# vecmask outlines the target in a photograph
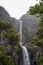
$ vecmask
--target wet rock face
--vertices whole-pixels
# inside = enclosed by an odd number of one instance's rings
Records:
[[[35,45],[30,44],[32,45],[27,46],[29,45],[26,46],[28,50],[28,51],[30,54],[30,59],[31,65],[36,65],[34,64],[39,65],[38,61],[37,63],[36,60],[40,58],[40,53],[42,53],[43,52],[42,48],[39,47]]]
[[[9,45],[8,46],[5,51],[6,54],[11,55],[13,60],[15,64],[16,65],[23,65],[23,59],[22,50],[20,46],[18,45],[11,47],[13,46]]]
[[[13,58],[16,65],[23,65],[23,58],[22,51],[21,47],[18,47],[17,49],[17,46],[15,52],[14,50]]]
[[[19,53],[17,65],[23,65],[23,60],[22,49],[20,53]]]
[[[34,64],[38,65],[40,64],[36,62],[36,58],[37,60],[40,56],[40,50],[38,49],[41,49],[37,46],[34,45],[32,46],[27,47],[28,51],[30,55],[30,64],[32,65],[36,65]],[[16,59],[17,63],[17,65],[23,65],[23,59],[22,48],[19,54],[18,53],[18,58]]]

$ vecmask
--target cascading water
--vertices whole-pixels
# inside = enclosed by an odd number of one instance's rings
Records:
[[[22,21],[20,21],[20,36],[21,34],[20,39],[20,44],[22,49],[23,57],[23,65],[30,65],[29,54],[26,47],[24,46],[22,46]]]

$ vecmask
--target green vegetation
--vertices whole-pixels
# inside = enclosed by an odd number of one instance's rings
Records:
[[[36,6],[31,6],[28,12],[30,12],[28,13],[34,16],[40,17],[40,21],[38,30],[35,38],[34,36],[32,42],[35,46],[36,45],[42,48],[43,48],[43,0],[40,1],[42,2],[38,2],[40,3],[35,5]],[[43,65],[43,55],[41,50],[40,53],[41,51],[41,55],[37,62],[41,63],[39,64],[42,65]]]
[[[6,21],[0,20],[0,65],[15,65],[16,63],[14,62],[13,56],[15,56],[16,55],[16,57],[17,61],[19,56],[18,55],[20,55],[20,53],[19,53],[22,50],[20,49],[19,40],[21,39],[19,37],[21,36],[19,34],[17,31],[16,27],[15,27],[10,23]],[[34,16],[34,15],[38,17],[40,17],[39,29],[38,29],[36,36],[30,39],[31,43],[29,44],[28,43],[25,45],[28,48],[28,52],[30,50],[30,53],[32,49],[32,52],[34,52],[34,51],[38,51],[39,47],[41,47],[42,48],[43,47],[43,3],[41,2],[40,3],[35,5],[35,6],[32,6],[30,7],[29,13]],[[41,55],[40,58],[36,60],[38,62],[40,63],[40,65],[43,65],[43,54],[41,50]],[[27,37],[28,36],[28,33],[26,31],[24,31],[24,36],[26,36]],[[28,38],[26,38],[26,42],[30,42],[28,41]],[[5,41],[3,42],[3,45],[1,43],[2,41]],[[8,45],[10,45],[10,47],[8,48]],[[4,34],[1,36],[1,34]],[[31,37],[33,36],[31,35]],[[33,43],[32,45],[31,43]],[[29,49],[30,46],[30,49]],[[38,46],[40,46],[38,47]],[[10,47],[12,47],[10,48]],[[11,49],[9,50],[9,49]],[[33,49],[35,49],[33,50]],[[10,51],[11,50],[11,52]],[[31,33],[30,33],[31,34]],[[37,45],[37,46],[36,46]],[[37,49],[36,49],[37,48]],[[8,51],[8,52],[7,52]]]
[[[11,56],[8,56],[6,55],[3,60],[3,64],[6,65],[15,65],[13,61]]]
[[[20,36],[18,32],[17,31],[16,26],[15,28],[12,24],[2,20],[0,20],[0,42],[1,40],[0,44],[1,44],[2,41],[4,41],[3,45],[0,45],[0,60],[0,65],[15,65],[14,61],[12,55],[13,57],[13,53],[19,53],[18,50],[19,52],[19,47],[18,49],[19,43],[19,38]],[[15,46],[17,51],[11,51],[14,52],[10,54],[10,49],[8,53],[6,50],[8,50],[7,47],[9,44],[13,50],[15,50]],[[1,32],[3,35],[4,36],[1,36]],[[6,44],[5,42],[6,40]],[[1,39],[1,38],[2,38],[3,39]],[[9,46],[9,48],[10,48],[10,47]]]
[[[4,55],[5,46],[0,45],[0,57],[1,59]]]
[[[41,18],[39,19],[41,19],[39,24],[39,28],[37,32],[37,39],[36,37],[37,40],[36,45],[41,46],[39,47],[43,47],[43,2],[39,2],[41,3],[34,5],[36,6],[31,6],[29,12],[31,15],[36,15],[36,16]],[[34,41],[34,43],[35,43],[35,42]]]
[[[6,53],[5,55],[5,51],[6,47],[2,45],[0,45],[0,65],[14,65],[14,63],[12,57],[7,55]]]
[[[18,44],[19,42],[19,38],[20,36],[17,31],[16,28],[13,28],[11,29],[6,32],[4,32],[4,36],[7,40],[9,44],[14,45]]]
[[[2,20],[0,21],[0,36],[2,32],[3,32],[4,37],[7,41],[10,44],[16,44],[16,43],[19,43],[19,37],[20,37],[19,33],[17,32],[17,29],[11,25],[11,23],[8,23],[8,22],[2,21]],[[3,31],[4,31],[4,32]]]
[[[43,65],[43,57],[41,57],[35,61],[37,62],[41,65]]]
[[[8,22],[3,20],[0,20],[0,32],[4,30],[7,31],[13,27],[11,24],[11,23]]]

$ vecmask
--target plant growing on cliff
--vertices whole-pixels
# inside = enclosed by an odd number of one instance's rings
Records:
[[[4,32],[4,36],[7,40],[9,42],[7,43],[11,45],[15,45],[19,44],[19,38],[20,36],[15,27],[13,28],[12,28],[6,32]]]
[[[6,54],[5,53],[6,46],[2,45],[0,45],[0,65],[15,65],[11,56],[9,54],[9,56]]]
[[[0,45],[0,65],[16,65],[14,64],[11,54],[10,54],[11,53],[6,51],[8,45],[10,45],[13,50],[12,53],[13,52],[12,55],[13,55],[14,52],[15,52],[14,49],[15,46],[19,45],[19,37],[20,37],[19,33],[17,31],[16,27],[15,27],[10,23],[5,21],[6,21],[0,20],[0,41],[1,41],[0,44],[1,44],[2,41],[4,41],[3,45]],[[1,34],[4,34],[1,36]],[[8,45],[6,45],[8,43]],[[6,40],[6,43],[5,43]],[[4,48],[5,47],[5,48]],[[10,50],[9,50],[10,51]],[[18,51],[19,51],[19,50]],[[6,52],[7,52],[7,53]]]
[[[12,45],[19,43],[19,38],[20,36],[18,32],[17,31],[16,27],[15,27],[12,25],[10,25],[12,24],[5,21],[0,20],[0,41],[1,39],[1,34],[2,32],[4,36],[4,38],[2,35],[3,39],[5,38],[8,43]],[[4,31],[5,32],[3,32],[3,31]]]

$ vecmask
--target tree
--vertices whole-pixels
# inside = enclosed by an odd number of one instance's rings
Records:
[[[15,49],[14,46],[17,46],[19,44],[19,40],[20,38],[19,39],[20,36],[19,33],[17,31],[16,27],[13,26],[12,24],[2,20],[0,20],[0,38],[2,41],[4,41],[3,45],[0,45],[0,65],[15,65],[14,60],[13,60],[13,55],[14,55],[14,53],[16,53],[19,52],[20,49],[16,48],[17,49],[17,51],[14,51]],[[2,37],[1,37],[1,33],[3,34]],[[7,41],[5,45],[5,41]],[[11,46],[8,48],[9,45]],[[8,45],[6,45],[8,43]],[[10,48],[10,50],[8,50]],[[9,52],[6,52],[9,51]],[[0,43],[2,43],[0,42]],[[10,51],[11,50],[11,52]],[[2,39],[1,38],[2,38]]]
[[[11,22],[10,24],[9,22],[2,20],[0,20],[0,32],[4,30],[7,31],[12,28]]]
[[[19,38],[20,36],[18,32],[17,31],[16,27],[14,27],[11,23],[1,20],[0,21],[0,40],[3,40],[7,41],[7,43],[13,45],[19,43]],[[1,37],[1,32],[3,35]],[[3,33],[3,31],[4,31],[4,32]],[[3,36],[4,36],[4,37],[3,38]],[[1,38],[2,38],[3,39],[1,39]]]
[[[11,23],[9,23],[6,21],[0,20],[0,40],[2,43],[2,39],[3,31],[7,31],[12,28],[12,27]]]
[[[4,36],[6,39],[8,43],[8,44],[12,45],[16,45],[19,44],[20,37],[19,39],[20,36],[19,33],[18,33],[16,28],[14,27],[15,28],[11,28],[9,31],[5,32],[4,31]]]
[[[0,45],[0,65],[15,65],[11,56],[10,54],[9,56],[6,54],[5,53],[6,46]]]
[[[43,47],[43,0],[40,2],[41,3],[34,5],[36,6],[31,6],[28,12],[32,15],[37,15],[35,16],[40,17],[39,30],[38,28],[37,34],[37,38],[38,40],[36,44],[39,46]]]
[[[0,60],[4,55],[4,51],[6,47],[1,45],[0,46]]]
[[[3,59],[3,65],[15,65],[13,60],[11,56],[5,55]]]

